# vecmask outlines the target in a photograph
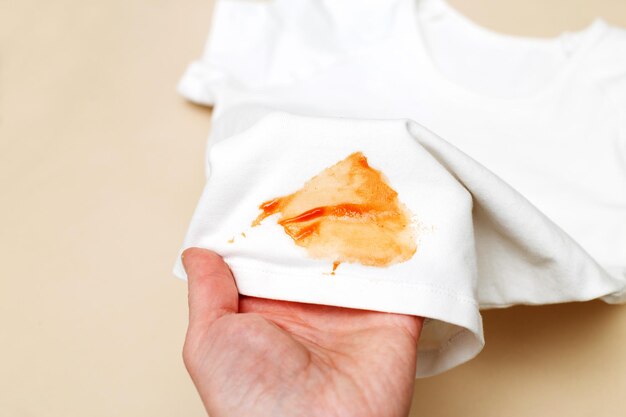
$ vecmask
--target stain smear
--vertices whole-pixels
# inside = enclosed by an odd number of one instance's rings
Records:
[[[333,274],[341,262],[351,262],[371,266],[382,267],[409,260],[417,250],[415,226],[411,223],[411,212],[399,201],[397,192],[389,186],[381,172],[369,166],[367,159],[361,152],[356,152],[312,178],[297,192],[264,202],[259,207],[261,212],[251,226],[258,226],[265,218],[280,213],[278,223],[297,245],[306,248],[310,256],[333,261]]]

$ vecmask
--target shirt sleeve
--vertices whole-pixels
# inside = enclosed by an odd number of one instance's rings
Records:
[[[615,116],[615,142],[616,157],[621,165],[624,176],[624,181],[626,185],[626,29],[611,27],[604,38],[593,52],[590,71],[593,80],[600,88],[605,95],[608,103],[606,108]],[[602,297],[603,300],[609,303],[626,303],[626,287],[620,291]],[[616,271],[614,275],[624,276],[624,270]]]

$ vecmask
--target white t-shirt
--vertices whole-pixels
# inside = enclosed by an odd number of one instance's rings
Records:
[[[250,296],[414,315],[428,318],[420,338],[416,376],[428,376],[445,371],[477,355],[484,343],[479,307],[529,302],[543,303],[594,298],[622,290],[625,283],[607,274],[587,253],[515,190],[461,151],[418,124],[408,120],[376,120],[305,116],[259,108],[233,108],[216,120],[208,158],[210,173],[181,250],[191,247],[205,247],[219,252],[233,271],[239,293]],[[174,270],[183,279],[187,277],[179,258]]]
[[[625,301],[626,273],[626,31],[597,20],[581,32],[567,33],[553,39],[520,38],[493,33],[473,24],[441,0],[332,0],[275,0],[269,1],[219,0],[216,4],[211,32],[204,56],[189,67],[178,87],[182,94],[194,102],[214,106],[214,135],[222,135],[225,126],[238,123],[227,118],[258,105],[310,116],[364,119],[413,119],[440,135],[505,180],[562,228],[602,265],[617,280],[624,283],[621,290],[592,295],[593,282],[559,291],[560,279],[542,284],[529,278],[530,287],[517,291],[520,281],[511,282],[508,292],[493,289],[506,287],[506,276],[496,285],[478,275],[476,299],[481,308],[584,300],[602,295],[607,302]]]
[[[350,1],[277,0],[271,1],[220,0],[216,3],[211,34],[203,58],[191,65],[180,83],[180,92],[194,102],[215,106],[214,118],[236,104],[255,103],[304,114],[364,118],[409,118],[417,121],[463,150],[512,185],[574,238],[611,273],[626,279],[626,31],[596,19],[587,29],[552,39],[520,38],[494,33],[474,25],[441,0]]]

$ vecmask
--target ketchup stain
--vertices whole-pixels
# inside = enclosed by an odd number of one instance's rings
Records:
[[[267,217],[280,213],[278,223],[297,245],[306,248],[311,257],[333,260],[332,276],[341,262],[356,262],[364,265],[381,267],[411,259],[417,249],[415,228],[411,221],[412,213],[399,201],[397,192],[390,187],[381,172],[371,167],[362,152],[356,152],[312,178],[299,190],[292,194],[272,199],[259,205],[261,212],[251,225],[256,227]]]
[[[333,265],[331,275],[335,275],[335,272],[340,264],[340,262],[336,261],[332,263],[334,264]]]

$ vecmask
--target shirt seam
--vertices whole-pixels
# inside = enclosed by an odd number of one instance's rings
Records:
[[[382,284],[389,284],[400,287],[402,286],[417,287],[423,288],[430,292],[435,293],[442,294],[474,307],[478,310],[478,304],[476,301],[464,296],[460,295],[452,290],[434,285],[425,283],[393,280],[387,280],[375,279],[367,277],[348,275],[335,276],[337,280],[345,277],[356,280],[365,280],[371,283]],[[295,274],[273,269],[247,265],[242,265],[237,262],[229,262],[230,266],[235,268],[252,271],[256,271],[284,276],[289,275],[292,280]],[[317,274],[305,273],[298,273],[297,275],[309,277],[317,277]]]

